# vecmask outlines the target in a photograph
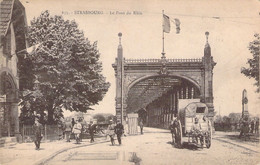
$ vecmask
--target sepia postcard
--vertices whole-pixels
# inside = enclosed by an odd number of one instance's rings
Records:
[[[260,0],[254,0],[138,0],[1,0],[1,18],[0,22],[1,42],[0,69],[0,164],[42,164],[50,165],[63,164],[90,164],[181,165],[199,164],[252,165],[260,164],[259,126],[260,108],[259,80],[260,24]]]

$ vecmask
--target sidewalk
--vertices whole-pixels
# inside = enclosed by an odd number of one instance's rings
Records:
[[[35,146],[34,143],[23,143],[12,146],[0,148],[0,164],[7,164],[5,165],[12,164],[19,164],[21,163],[30,165],[33,164],[39,164],[44,161],[58,154],[59,153],[67,150],[73,148],[81,147],[109,141],[104,137],[101,138],[95,139],[95,143],[91,143],[90,144],[89,139],[83,139],[81,143],[80,144],[76,144],[75,140],[70,141],[72,142],[67,142],[64,140],[49,142],[42,142],[40,148],[40,150],[35,150]]]

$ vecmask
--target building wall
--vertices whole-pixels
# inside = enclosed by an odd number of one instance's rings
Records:
[[[0,106],[0,125],[1,127],[0,131],[0,136],[13,136],[19,133],[18,104],[18,92],[19,82],[17,70],[17,66],[16,45],[13,24],[11,23],[9,27],[10,27],[4,41],[5,43],[1,46],[0,51],[0,67],[1,85],[1,89],[0,93],[2,97],[6,95],[6,100],[2,100]],[[7,82],[12,85],[11,86],[7,86],[12,89],[3,89],[7,87],[3,84],[7,84],[5,83]],[[8,90],[8,95],[7,93]]]

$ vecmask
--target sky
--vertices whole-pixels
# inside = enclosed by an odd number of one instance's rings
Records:
[[[110,113],[115,114],[115,75],[112,65],[115,61],[117,55],[118,37],[118,33],[122,31],[122,38],[123,54],[125,58],[160,58],[162,50],[162,11],[172,19],[177,18],[182,22],[180,26],[181,30],[179,34],[176,34],[174,24],[171,24],[171,32],[165,35],[165,46],[166,58],[202,58],[206,41],[205,32],[209,31],[209,43],[211,47],[211,53],[216,64],[213,71],[213,90],[215,111],[219,114],[223,115],[227,115],[232,112],[237,113],[241,113],[242,109],[242,91],[246,88],[248,95],[248,104],[249,112],[253,114],[260,114],[260,105],[259,94],[255,93],[256,89],[253,85],[254,79],[249,79],[240,73],[242,67],[247,67],[247,59],[252,57],[248,49],[249,42],[253,40],[255,33],[260,33],[260,1],[254,0],[228,0],[224,1],[216,0],[141,0],[128,1],[124,0],[119,1],[113,0],[43,0],[20,0],[25,7],[28,25],[33,18],[39,16],[42,11],[49,10],[52,15],[62,15],[65,19],[74,20],[78,23],[79,27],[91,42],[97,41],[100,54],[100,60],[103,65],[103,74],[112,85],[103,100],[97,105],[93,107],[95,109],[94,113]],[[79,11],[97,11],[98,14],[79,14]],[[127,12],[132,13],[127,16]]]

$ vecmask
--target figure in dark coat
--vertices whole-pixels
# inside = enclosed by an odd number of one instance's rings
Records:
[[[241,129],[239,137],[240,139],[243,135],[244,137],[248,132],[249,134],[249,124],[248,117],[245,117],[241,119],[241,127],[240,125]]]
[[[143,124],[144,126],[142,119],[141,119],[139,124],[140,128],[141,134],[143,134]]]
[[[259,118],[256,119],[255,128],[255,133],[258,134],[259,132]]]
[[[124,128],[120,121],[121,120],[118,120],[116,125],[115,128],[115,134],[117,135],[117,139],[120,146],[122,144],[121,139],[121,137],[124,133]]]
[[[89,130],[90,135],[91,139],[90,141],[91,143],[94,142],[94,134],[96,130],[96,125],[92,122],[94,121],[90,121]]]
[[[72,125],[72,129],[76,123],[73,117],[71,123]]]
[[[175,144],[177,140],[177,135],[176,137],[177,131],[178,123],[177,119],[173,119],[173,121],[172,121],[170,126],[169,127],[170,130],[172,135],[172,144]]]
[[[70,138],[73,126],[72,128],[72,126],[71,122],[67,120],[66,120],[64,125],[65,129],[65,131],[64,129],[65,133],[66,141],[69,142],[70,142]]]
[[[253,133],[255,128],[254,129],[255,125],[255,121],[253,119],[251,122],[251,133]]]
[[[39,150],[40,148],[40,143],[43,136],[43,128],[41,124],[39,122],[37,118],[34,125],[33,124],[34,139],[33,138],[36,148],[34,149]]]

